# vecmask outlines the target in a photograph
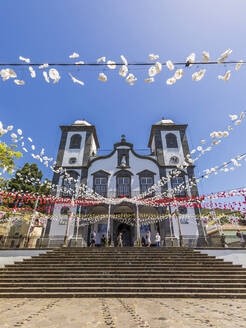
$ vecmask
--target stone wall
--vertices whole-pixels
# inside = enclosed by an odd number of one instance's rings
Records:
[[[237,250],[229,249],[204,249],[199,251],[204,254],[208,254],[210,256],[216,256],[217,258],[221,258],[225,260],[226,261],[232,262],[234,264],[241,264],[245,269],[246,267],[246,249],[235,249]]]

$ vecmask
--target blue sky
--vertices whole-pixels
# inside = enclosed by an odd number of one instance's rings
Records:
[[[233,52],[229,59],[245,59],[246,50],[245,37],[246,23],[245,19],[246,5],[245,1],[165,1],[161,0],[149,1],[142,0],[130,1],[105,0],[101,1],[66,0],[20,1],[7,0],[1,2],[0,38],[1,44],[0,62],[4,63],[9,62],[17,62],[20,55],[31,58],[32,62],[70,62],[68,56],[75,51],[81,55],[80,60],[93,63],[99,56],[105,56],[109,59],[119,61],[121,53],[131,62],[147,61],[149,53],[160,54],[160,61],[173,60],[182,61],[193,51],[199,59],[203,50],[209,51],[212,59],[217,59],[224,50],[231,48]],[[12,124],[23,130],[25,136],[30,136],[36,145],[44,146],[47,155],[56,157],[60,136],[59,125],[71,124],[74,120],[84,118],[96,126],[101,149],[112,149],[114,143],[120,140],[121,133],[125,133],[128,141],[132,142],[136,148],[146,148],[152,124],[160,120],[162,116],[169,118],[180,124],[187,123],[189,127],[187,132],[191,148],[199,145],[201,139],[208,139],[210,131],[224,130],[229,122],[228,114],[239,113],[246,109],[246,64],[237,73],[232,66],[223,65],[208,67],[204,80],[195,83],[191,79],[192,72],[202,68],[193,66],[185,71],[184,77],[173,86],[167,86],[165,80],[172,75],[165,68],[153,84],[146,84],[143,80],[147,75],[147,70],[132,70],[139,80],[131,87],[119,76],[117,71],[107,71],[108,83],[97,81],[99,70],[95,68],[60,68],[61,79],[59,83],[54,85],[46,83],[40,73],[36,79],[31,79],[26,68],[17,69],[18,77],[26,81],[26,86],[17,86],[12,81],[0,82],[0,120],[7,125]],[[213,151],[197,162],[197,175],[204,169],[217,165],[246,151],[245,142],[246,121]],[[241,167],[230,173],[223,173],[210,178],[199,185],[200,193],[225,190],[246,185],[246,164],[244,160]],[[231,78],[227,83],[217,79],[217,74],[223,74],[229,69],[233,70]],[[67,74],[69,72],[86,83],[84,87],[73,84]],[[51,172],[42,166],[45,175],[51,177]],[[30,155],[25,155],[25,160],[32,161]]]

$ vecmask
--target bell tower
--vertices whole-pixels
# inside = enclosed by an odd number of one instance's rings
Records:
[[[166,166],[183,165],[185,158],[189,153],[189,149],[187,140],[186,135],[187,124],[177,125],[171,120],[166,119],[162,118],[163,119],[152,126],[151,133],[148,146],[151,150],[152,154],[156,156],[159,164]]]
[[[68,172],[73,172],[73,175],[77,175],[80,179],[82,183],[87,183],[87,167],[91,156],[95,156],[99,147],[99,143],[97,137],[96,130],[95,126],[92,125],[83,119],[84,120],[76,120],[72,125],[60,126],[62,133],[59,146],[56,164],[56,167],[65,169]],[[61,185],[61,180],[59,174],[55,173],[53,179],[53,183],[57,185]]]

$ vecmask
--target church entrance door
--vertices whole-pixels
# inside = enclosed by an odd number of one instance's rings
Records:
[[[119,224],[117,234],[117,237],[121,231],[122,235],[123,246],[131,246],[131,230],[130,226],[124,223],[120,223],[122,224]]]

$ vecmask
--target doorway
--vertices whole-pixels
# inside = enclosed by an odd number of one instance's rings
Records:
[[[122,236],[123,246],[132,246],[132,241],[131,230],[130,225],[124,224],[126,223],[122,223],[120,224],[119,225],[117,231],[117,235],[118,237],[119,233],[122,233]]]

